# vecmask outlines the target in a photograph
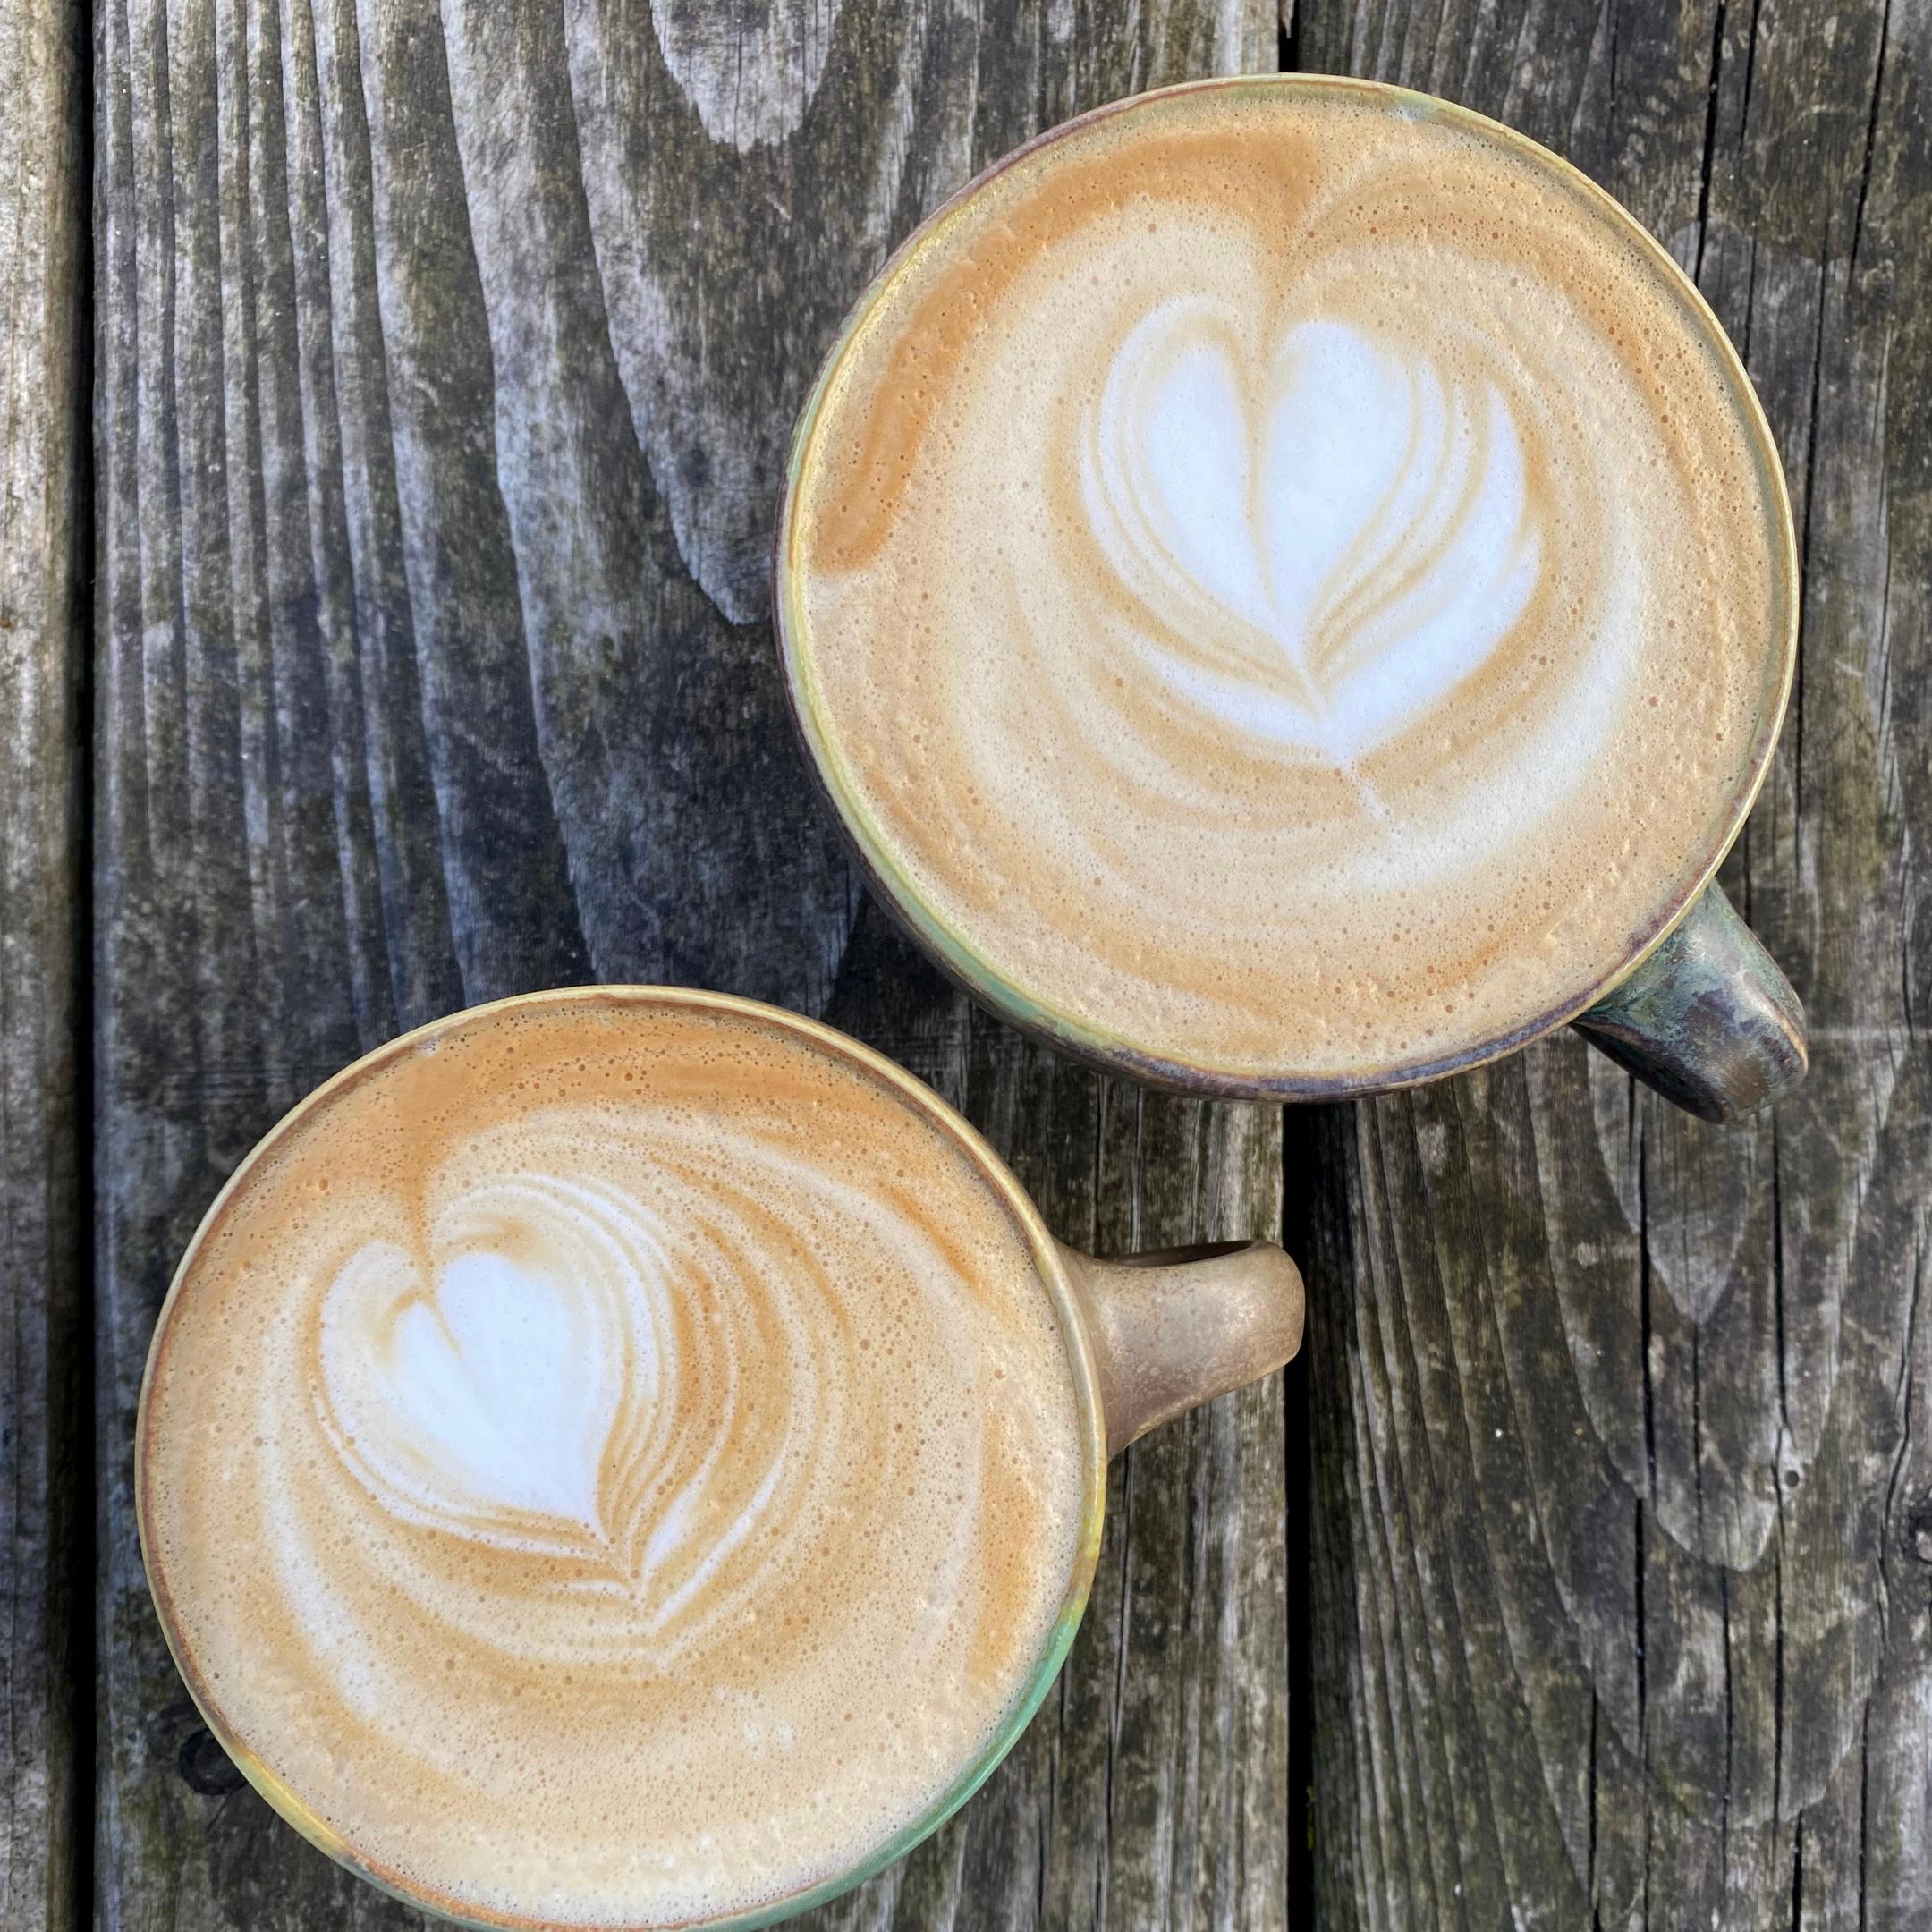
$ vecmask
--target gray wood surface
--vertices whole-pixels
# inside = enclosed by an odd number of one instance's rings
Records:
[[[842,312],[896,238],[970,173],[1045,123],[1140,86],[1274,59],[1275,22],[1244,0],[1088,8],[1006,0],[773,0],[767,5],[619,0],[104,0],[96,15],[97,1176],[101,1672],[95,1850],[99,1920],[117,1932],[401,1926],[412,1916],[335,1870],[274,1821],[197,1723],[154,1627],[133,1537],[129,1432],[148,1332],[174,1258],[225,1172],[308,1086],[383,1037],[472,999],[584,979],[689,980],[826,1013],[928,1077],[989,1131],[1067,1237],[1107,1250],[1274,1229],[1282,1215],[1279,1116],[1150,1098],[1069,1069],[968,1008],[867,907],[793,753],[766,614],[763,559],[789,421]],[[1054,1704],[987,1792],[939,1838],[822,1920],[850,1926],[1279,1925],[1288,1889],[1284,1421],[1278,1380],[1150,1440],[1120,1465],[1094,1610]]]
[[[1567,154],[1626,201],[1693,273],[1739,345],[1771,415],[1792,484],[1805,564],[1801,677],[1773,778],[1724,881],[1797,984],[1810,1013],[1815,1058],[1808,1087],[1768,1120],[1726,1133],[1671,1113],[1569,1038],[1470,1079],[1322,1119],[1311,1305],[1316,1900],[1322,1928],[1919,1928],[1932,1922],[1932,1469],[1926,1416],[1932,1319],[1923,1309],[1932,1174],[1932,652],[1928,638],[1932,269],[1932,16],[1921,3],[1701,0],[1682,5],[1304,2],[1293,45],[1304,65],[1396,78],[1496,114]]]
[[[85,1490],[83,1203],[80,1185],[85,1098],[79,1087],[78,1030],[85,991],[81,955],[81,702],[85,646],[80,591],[85,431],[81,384],[84,191],[82,13],[64,0],[21,0],[0,10],[0,1923],[13,1932],[63,1932],[77,1921],[79,1784],[86,1767],[77,1679],[86,1665],[86,1592],[76,1588],[90,1505]]]

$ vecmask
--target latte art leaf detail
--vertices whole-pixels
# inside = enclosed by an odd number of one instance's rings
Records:
[[[1507,402],[1494,382],[1454,382],[1431,364],[1341,322],[1302,322],[1283,336],[1259,382],[1244,381],[1240,328],[1210,301],[1183,296],[1156,308],[1127,335],[1090,419],[1081,454],[1081,497],[1097,542],[1121,585],[1153,620],[1135,643],[1171,692],[1217,719],[1347,763],[1411,726],[1490,657],[1524,614],[1538,583],[1544,541],[1528,501],[1525,453]]]

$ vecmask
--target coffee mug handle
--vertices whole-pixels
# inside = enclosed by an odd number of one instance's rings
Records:
[[[1110,1457],[1165,1419],[1277,1369],[1296,1353],[1302,1335],[1304,1301],[1302,1279],[1293,1261],[1275,1243],[1260,1240],[1180,1248],[1102,1260],[1062,1248],[1092,1350]]]
[[[1674,1103],[1708,1122],[1733,1123],[1784,1097],[1801,1082],[1809,1066],[1805,1018],[1800,997],[1716,883],[1708,886],[1682,921],[1616,988],[1572,1022],[1596,1046]]]

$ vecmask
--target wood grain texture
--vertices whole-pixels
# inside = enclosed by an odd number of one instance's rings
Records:
[[[23,0],[0,11],[0,1923],[21,1932],[60,1932],[76,1923],[78,1755],[74,1646],[75,1583],[89,1506],[83,1489],[81,1135],[85,1116],[77,1047],[81,999],[81,681],[85,648],[80,587],[85,423],[81,402],[82,14],[64,0]]]
[[[1908,1928],[1932,1922],[1932,1472],[1925,1416],[1932,1322],[1922,1318],[1932,1188],[1932,657],[1925,589],[1932,546],[1932,328],[1922,300],[1932,262],[1932,19],[1919,4],[1694,0],[1674,6],[1307,1],[1294,35],[1302,64],[1397,79],[1496,114],[1569,156],[1631,205],[1697,279],[1738,343],[1770,413],[1792,483],[1805,569],[1801,682],[1770,784],[1723,878],[1806,1000],[1815,1048],[1809,1083],[1770,1117],[1726,1132],[1674,1114],[1569,1038],[1460,1081],[1326,1118],[1312,1298],[1316,1897],[1323,1927]]]
[[[1273,21],[1240,0],[1090,10],[1055,0],[780,0],[744,7],[663,0],[102,0],[96,12],[97,1173],[102,1191],[96,1309],[102,1496],[97,1915],[113,1932],[403,1926],[413,1915],[330,1867],[273,1820],[197,1722],[154,1627],[134,1541],[129,1437],[148,1333],[174,1259],[224,1175],[276,1116],[326,1072],[402,1028],[491,995],[583,979],[686,980],[822,1012],[936,1081],[1007,1151],[1063,1234],[1106,1249],[1273,1230],[1281,1215],[1278,1116],[1140,1097],[1025,1046],[939,981],[864,902],[793,750],[765,612],[764,554],[788,423],[843,309],[898,236],[969,174],[1042,125],[1140,86],[1273,58]],[[1235,1397],[1139,1448],[1120,1467],[1095,1610],[1054,1704],[987,1792],[937,1840],[823,1919],[838,1926],[1274,1926],[1286,1911],[1283,1415],[1279,1383]]]

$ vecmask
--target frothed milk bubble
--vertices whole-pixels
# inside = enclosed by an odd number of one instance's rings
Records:
[[[1056,1317],[1023,1227],[995,1185],[945,1130],[859,1062],[758,1019],[612,995],[467,1017],[364,1071],[280,1138],[217,1215],[170,1305],[145,1410],[143,1513],[152,1577],[203,1705],[360,1865],[454,1911],[517,1923],[650,1926],[757,1906],[851,1866],[941,1797],[992,1737],[1048,1645],[1081,1538],[1085,1438]]]
[[[1230,86],[1155,97],[1032,150],[953,210],[903,259],[829,375],[788,510],[786,634],[816,752],[877,871],[929,919],[942,946],[979,963],[1063,1033],[1240,1083],[1287,1069],[1343,1079],[1442,1062],[1551,1016],[1610,975],[1714,859],[1777,708],[1786,624],[1778,486],[1751,407],[1683,284],[1588,185],[1501,133],[1360,89]]]

